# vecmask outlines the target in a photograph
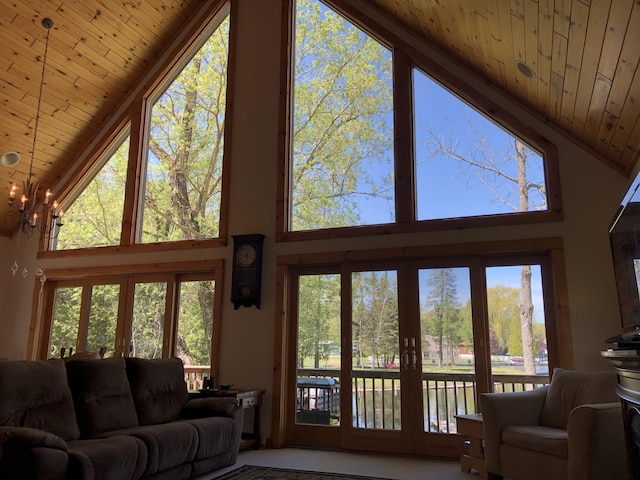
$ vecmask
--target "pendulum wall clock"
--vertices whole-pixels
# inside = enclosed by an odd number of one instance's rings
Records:
[[[241,306],[249,307],[253,305],[260,309],[262,269],[262,258],[264,235],[260,234],[250,234],[248,235],[238,235],[232,236],[234,244],[233,247],[233,260],[231,301],[234,305],[234,309],[237,309]]]

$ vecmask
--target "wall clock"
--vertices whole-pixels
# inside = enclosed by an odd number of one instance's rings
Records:
[[[234,304],[234,309],[238,309],[241,306],[249,307],[255,305],[259,310],[261,295],[262,259],[264,235],[260,234],[251,234],[232,236],[234,242],[233,251],[233,258],[231,302]]]

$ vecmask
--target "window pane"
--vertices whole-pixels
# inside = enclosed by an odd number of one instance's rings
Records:
[[[120,288],[120,284],[114,284],[110,285],[96,285],[92,287],[88,324],[88,329],[86,343],[86,350],[92,352],[98,351],[103,347],[107,347],[107,352],[111,352],[115,346],[115,340],[116,326],[118,315],[118,311]]]
[[[536,152],[440,86],[420,71],[414,69],[414,100],[416,144],[416,162],[417,220],[425,220],[546,210],[547,206],[543,158]]]
[[[215,287],[215,282],[211,280],[205,281],[192,281],[180,283],[179,313],[178,320],[178,331],[176,341],[175,355],[182,359],[186,367],[191,365],[209,367],[211,363],[211,340],[213,332],[214,299]]]
[[[354,428],[401,430],[401,389],[399,367],[401,355],[398,350],[399,340],[399,325],[397,275],[395,271],[372,271],[370,272],[357,272],[352,275],[352,391],[353,401],[352,424]]]
[[[70,288],[57,288],[55,293],[51,336],[49,346],[49,357],[61,357],[62,348],[64,348],[68,356],[70,348],[76,349],[81,305],[82,287],[72,287]]]
[[[80,195],[68,209],[61,221],[64,225],[60,229],[53,249],[62,250],[116,245],[120,243],[121,228],[123,213],[126,176],[130,141],[127,137],[96,176],[91,181]]]
[[[135,286],[131,341],[129,349],[129,356],[152,359],[157,358],[162,358],[163,337],[164,333],[166,297],[167,287],[166,282],[156,282],[152,283],[137,283]]]
[[[297,423],[340,425],[340,388],[339,379],[341,363],[340,308],[340,275],[334,274],[306,275],[300,277],[298,325],[297,374]]]
[[[218,237],[219,225],[227,79],[228,37],[229,22],[227,17],[152,107],[147,164],[141,242],[159,242]]]
[[[540,265],[521,265],[523,266],[490,267],[486,269],[487,289],[487,303],[488,307],[492,374],[496,391],[509,391],[521,389],[522,381],[510,383],[508,379],[502,380],[507,375],[548,375],[548,358],[541,273]]]
[[[291,177],[291,211],[290,227],[293,231],[394,222],[395,218],[394,205],[393,170],[392,55],[388,49],[317,0],[298,0],[296,10],[294,69],[294,114]]]
[[[472,326],[470,276],[468,267],[462,268],[426,269],[419,270],[419,287],[421,311],[422,371],[424,420],[424,430],[428,432],[456,433],[455,415],[462,414],[475,413],[475,368]]]

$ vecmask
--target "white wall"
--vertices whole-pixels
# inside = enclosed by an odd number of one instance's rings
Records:
[[[277,133],[279,86],[280,18],[281,0],[262,0],[258,2],[239,2],[238,23],[240,44],[237,51],[232,166],[230,184],[230,235],[263,232],[266,236],[264,258],[262,309],[242,308],[235,311],[230,302],[231,270],[226,273],[225,281],[220,383],[263,388],[270,392],[272,387],[275,287],[275,257],[281,253],[368,248],[455,243],[524,238],[563,236],[568,279],[569,301],[576,369],[603,369],[611,366],[599,357],[604,339],[621,331],[607,229],[629,182],[583,149],[568,141],[543,122],[512,106],[486,86],[484,93],[555,142],[559,151],[565,221],[552,224],[388,236],[276,244],[274,240],[276,209]],[[12,252],[17,240],[0,239],[0,312],[0,356],[14,359],[25,358],[30,314],[30,300],[35,279],[12,278],[9,269]],[[224,258],[230,263],[231,245],[224,248],[173,252],[171,261]],[[90,265],[109,265],[114,261],[106,256],[42,262],[45,268],[65,268]],[[125,261],[133,263],[152,263],[162,260],[161,254],[127,256]],[[263,429],[268,432],[270,426],[271,396],[268,392],[263,410]],[[28,257],[30,252],[23,252],[24,242],[20,245],[21,257]],[[32,273],[35,269],[35,255],[31,253]]]

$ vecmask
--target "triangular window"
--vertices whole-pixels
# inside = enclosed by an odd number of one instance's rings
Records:
[[[103,165],[60,218],[59,223],[63,224],[54,240],[54,249],[63,250],[118,245],[120,242],[123,213],[127,165],[129,154],[130,137],[127,135],[114,145],[97,165]]]

